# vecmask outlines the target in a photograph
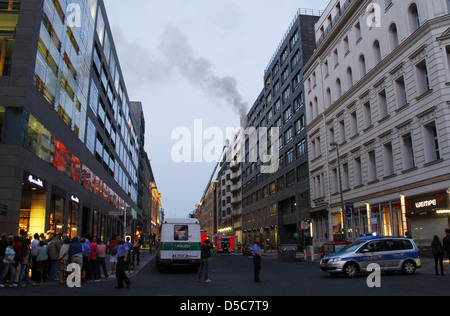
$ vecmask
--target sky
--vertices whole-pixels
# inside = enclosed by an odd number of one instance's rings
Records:
[[[166,217],[186,217],[200,200],[218,161],[210,161],[201,153],[215,140],[225,142],[227,129],[240,127],[240,114],[247,113],[262,90],[264,70],[270,61],[299,8],[324,10],[330,0],[129,0],[105,0],[107,13],[130,101],[142,101],[146,124],[145,147],[149,157]],[[208,138],[207,132],[211,128],[215,128],[214,138]],[[219,158],[221,149],[208,151]],[[185,155],[183,162],[173,158],[181,154]],[[173,150],[179,146],[186,150]],[[176,133],[185,130],[184,134]]]

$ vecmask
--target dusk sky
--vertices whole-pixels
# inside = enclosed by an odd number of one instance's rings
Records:
[[[324,10],[329,0],[240,0],[134,0],[130,1],[116,0],[106,0],[105,4],[130,101],[142,101],[146,123],[146,150],[150,158],[158,189],[162,195],[162,205],[167,217],[186,217],[200,200],[215,166],[216,162],[174,162],[171,153],[173,146],[180,140],[171,138],[173,130],[184,127],[191,131],[192,144],[198,135],[194,135],[194,120],[201,119],[202,131],[210,127],[218,127],[223,133],[224,142],[226,127],[238,127],[240,123],[239,108],[250,108],[263,88],[263,77],[264,71],[299,8],[317,9]],[[205,139],[202,144],[207,145],[211,140]],[[192,161],[195,153],[192,146]],[[236,101],[233,107],[230,100]]]

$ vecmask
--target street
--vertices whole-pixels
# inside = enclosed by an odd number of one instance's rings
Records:
[[[216,254],[209,261],[209,277],[212,283],[197,282],[197,275],[185,269],[176,269],[160,273],[156,269],[154,263],[154,255],[147,255],[142,261],[138,271],[134,272],[130,278],[132,284],[130,289],[115,289],[116,283],[115,278],[94,282],[89,281],[82,284],[80,288],[69,288],[66,284],[62,286],[50,281],[44,284],[21,288],[6,288],[0,289],[0,296],[23,296],[44,295],[73,296],[167,296],[208,297],[212,296],[231,297],[306,296],[403,296],[450,295],[450,285],[449,281],[450,267],[448,263],[444,266],[448,272],[445,276],[434,276],[434,264],[430,258],[422,260],[427,263],[422,270],[411,276],[407,276],[399,274],[381,274],[381,288],[369,288],[366,283],[367,276],[360,276],[353,279],[347,279],[343,277],[332,277],[320,271],[318,263],[306,262],[281,262],[274,256],[263,256],[261,277],[262,283],[253,283],[253,265],[251,257],[245,257],[240,254]]]

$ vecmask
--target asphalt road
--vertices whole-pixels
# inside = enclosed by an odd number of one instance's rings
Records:
[[[140,271],[134,273],[131,279],[132,284],[130,289],[115,289],[116,283],[114,278],[97,282],[87,282],[82,284],[81,288],[70,288],[65,285],[59,285],[55,282],[21,288],[0,288],[0,296],[114,296],[153,296],[153,300],[158,297],[190,297],[194,298],[214,296],[224,300],[228,297],[318,296],[397,296],[450,295],[450,265],[445,265],[449,275],[441,276],[419,272],[411,276],[407,276],[400,274],[381,274],[381,288],[369,288],[366,282],[367,276],[362,276],[352,279],[347,279],[343,277],[332,277],[320,271],[317,263],[303,262],[282,262],[273,257],[263,257],[261,277],[262,283],[253,283],[253,266],[252,259],[241,255],[217,254],[210,261],[210,275],[211,283],[197,282],[197,275],[184,269],[176,269],[160,273],[155,269],[154,260],[140,266]]]

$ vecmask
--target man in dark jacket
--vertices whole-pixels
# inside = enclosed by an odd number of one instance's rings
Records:
[[[443,247],[450,261],[450,229],[446,229],[445,231],[446,233],[446,237],[444,237],[443,242]]]
[[[208,283],[212,281],[208,278],[208,264],[209,266],[208,260],[211,256],[211,250],[213,249],[213,245],[210,243],[209,239],[206,239],[202,245],[201,248],[201,259],[198,277],[198,282],[202,281],[201,280],[202,273],[204,270],[204,282]]]

